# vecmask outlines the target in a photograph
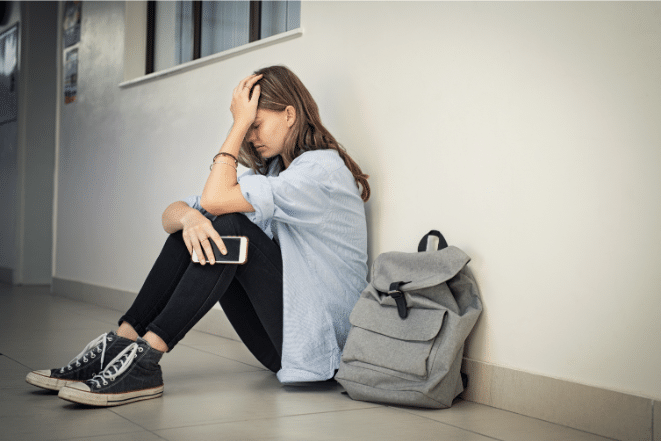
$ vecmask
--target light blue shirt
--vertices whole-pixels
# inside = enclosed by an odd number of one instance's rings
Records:
[[[265,177],[250,170],[238,178],[243,196],[255,209],[255,213],[244,213],[248,218],[279,243],[283,259],[283,341],[281,370],[276,375],[282,383],[318,381],[329,379],[339,367],[341,354],[350,328],[349,315],[360,294],[367,285],[367,237],[364,205],[354,179],[337,152],[333,150],[318,150],[302,153],[285,171],[280,171],[275,160]],[[204,212],[199,203],[199,195],[185,199],[188,205]]]

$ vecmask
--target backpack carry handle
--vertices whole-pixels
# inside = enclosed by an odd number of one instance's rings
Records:
[[[448,245],[447,242],[443,236],[438,230],[432,230],[423,237],[418,246],[418,252],[430,251],[434,251],[443,249],[449,246]]]

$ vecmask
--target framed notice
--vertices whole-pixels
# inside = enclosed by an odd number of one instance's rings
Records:
[[[82,1],[66,1],[64,6],[63,39],[65,48],[72,46],[80,41]]]
[[[65,78],[64,91],[65,105],[76,101],[77,91],[78,56],[78,48],[67,51],[65,57]]]

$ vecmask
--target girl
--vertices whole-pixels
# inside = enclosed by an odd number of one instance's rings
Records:
[[[267,67],[242,80],[234,90],[230,107],[234,124],[214,161],[202,194],[171,204],[162,215],[164,229],[170,235],[131,308],[119,319],[119,328],[92,341],[66,366],[56,369],[30,372],[25,380],[34,385],[59,391],[61,399],[96,406],[112,406],[162,396],[163,382],[159,361],[164,352],[169,352],[217,301],[243,341],[258,360],[275,373],[282,383],[321,381],[332,378],[339,365],[341,353],[350,327],[348,317],[367,281],[366,227],[364,203],[371,196],[367,177],[322,124],[316,103],[298,77],[284,66]],[[204,256],[213,256],[211,240],[223,254],[227,252],[221,236],[248,236],[248,261],[242,265],[205,263]],[[237,179],[237,163],[251,169]],[[193,251],[202,258],[200,263],[190,262]]]

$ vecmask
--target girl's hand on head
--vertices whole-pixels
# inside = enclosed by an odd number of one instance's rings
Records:
[[[188,250],[191,255],[195,251],[201,264],[204,265],[208,261],[212,266],[215,262],[213,250],[210,241],[213,240],[216,244],[221,253],[226,254],[226,248],[220,236],[213,226],[210,220],[196,210],[190,210],[182,219],[183,228],[182,233],[183,238]]]
[[[254,84],[261,79],[263,75],[253,75],[243,79],[233,91],[232,100],[230,108],[234,120],[234,124],[241,126],[247,129],[252,125],[256,117],[257,107],[260,94],[260,86]],[[250,97],[251,88],[253,90],[252,97]]]

